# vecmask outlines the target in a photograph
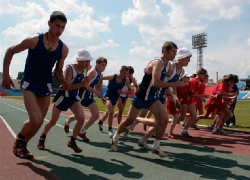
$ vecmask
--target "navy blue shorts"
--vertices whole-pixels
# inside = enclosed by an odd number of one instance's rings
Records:
[[[104,97],[105,99],[110,100],[113,106],[116,105],[117,102],[119,98],[119,96],[116,96],[106,93]]]
[[[62,111],[66,111],[75,103],[79,101],[80,101],[80,99],[76,97],[67,97],[63,96],[59,93],[57,93],[53,100],[54,104],[58,109]]]
[[[89,98],[91,99],[82,99],[81,101],[81,105],[85,107],[87,107],[91,104],[95,102],[95,99],[93,98]]]
[[[166,98],[164,97],[159,97],[158,100],[160,100],[161,103],[164,104],[166,103]]]
[[[122,96],[118,97],[122,100],[122,103],[126,102],[128,98],[128,96],[124,97]]]
[[[152,104],[158,100],[159,99],[147,100],[143,100],[139,98],[136,97],[138,96],[134,95],[132,99],[131,103],[135,108],[140,109],[145,109],[150,108],[148,107],[152,105]]]
[[[44,83],[32,82],[32,83],[25,81],[21,81],[21,85],[22,89],[24,89],[32,92],[38,97],[43,97],[50,96],[52,92],[52,84],[50,83]]]

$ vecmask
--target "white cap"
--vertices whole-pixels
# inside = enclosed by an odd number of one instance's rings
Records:
[[[187,77],[191,77],[193,75],[188,73],[188,72],[185,72],[182,76],[181,78]]]
[[[78,51],[76,59],[78,61],[91,61],[93,59],[90,54],[89,51],[86,50],[86,49],[82,49]]]
[[[192,56],[192,53],[185,47],[178,49],[177,54],[177,60],[182,59],[187,57]]]

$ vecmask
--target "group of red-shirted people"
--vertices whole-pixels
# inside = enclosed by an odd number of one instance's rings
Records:
[[[236,101],[238,93],[232,91],[233,86],[236,86],[236,83],[238,83],[238,76],[231,74],[226,75],[221,79],[218,82],[215,88],[210,96],[205,93],[205,89],[208,82],[209,77],[205,69],[202,68],[197,71],[197,74],[190,74],[185,72],[180,79],[180,80],[185,82],[186,86],[178,87],[176,89],[176,93],[182,108],[176,107],[176,103],[174,99],[169,91],[167,91],[166,96],[166,110],[167,114],[172,115],[172,119],[168,132],[168,138],[175,139],[176,137],[174,134],[174,129],[177,124],[181,123],[183,127],[181,134],[186,137],[193,137],[187,132],[190,127],[196,130],[199,130],[199,127],[195,124],[201,119],[215,119],[211,127],[213,134],[227,135],[227,132],[223,128],[224,124],[233,116],[233,110],[230,105]],[[153,114],[149,112],[144,115],[148,118]],[[144,130],[146,130],[146,126],[144,123]],[[208,100],[205,106],[203,105],[206,101]],[[129,127],[133,130],[134,128]]]

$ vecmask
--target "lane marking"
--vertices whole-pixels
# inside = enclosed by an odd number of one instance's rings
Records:
[[[3,121],[7,127],[14,137],[16,137],[16,135],[9,125],[5,119],[1,116],[0,116],[3,120]],[[5,102],[1,101],[0,102],[1,102],[7,105],[8,106],[9,106],[23,112],[28,113],[27,111],[14,106]],[[62,128],[63,128],[65,127],[61,125],[56,123],[56,125]],[[43,119],[48,122],[49,120],[45,118]],[[68,130],[72,131],[74,130],[70,129]],[[52,112],[50,110],[47,111]],[[63,116],[67,116],[67,117],[69,116],[65,115]],[[14,133],[14,135],[12,134]]]

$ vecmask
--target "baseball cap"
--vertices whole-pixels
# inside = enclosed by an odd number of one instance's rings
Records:
[[[185,47],[178,49],[177,54],[177,60],[182,59],[187,57],[192,56],[192,53]]]
[[[76,60],[79,61],[89,61],[93,60],[93,59],[90,54],[89,51],[86,50],[86,49],[82,49],[77,52]]]

